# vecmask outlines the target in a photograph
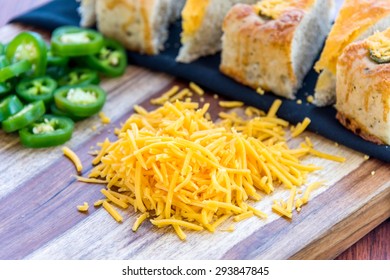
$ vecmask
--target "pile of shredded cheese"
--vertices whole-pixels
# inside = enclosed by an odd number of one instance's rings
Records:
[[[221,112],[219,116],[221,120],[217,123],[210,120],[207,103],[200,107],[200,103],[178,100],[190,95],[191,89],[203,96],[203,89],[192,83],[189,89],[180,89],[176,86],[152,102],[161,106],[150,112],[139,106],[135,106],[135,111],[121,128],[116,130],[118,139],[112,142],[107,139],[102,143],[99,153],[93,161],[94,167],[88,178],[78,177],[80,181],[91,183],[102,183],[108,186],[101,191],[105,198],[94,203],[95,207],[102,205],[119,223],[124,219],[114,207],[126,209],[131,205],[140,215],[133,225],[134,232],[147,219],[157,227],[171,226],[182,240],[187,237],[183,229],[215,231],[221,224],[231,218],[235,223],[251,217],[267,218],[266,214],[253,206],[253,202],[261,200],[262,195],[272,193],[276,187],[283,186],[291,190],[291,195],[287,202],[275,201],[272,209],[278,214],[291,218],[294,207],[298,210],[306,203],[312,187],[308,187],[303,198],[297,198],[297,187],[304,186],[308,174],[321,168],[316,166],[302,164],[301,159],[310,153],[330,159],[342,161],[343,159],[315,151],[308,138],[299,148],[293,149],[289,148],[285,136],[289,123],[275,116],[281,104],[280,100],[275,101],[267,113],[252,107],[246,107],[244,116],[234,113]],[[220,106],[230,108],[243,106],[238,102],[222,102]],[[296,132],[296,137],[307,127],[309,120],[305,120]],[[85,206],[79,211],[86,211]]]
[[[253,202],[261,200],[262,196],[273,192],[276,187],[284,186],[292,191],[287,203],[275,201],[272,209],[278,214],[291,218],[293,209],[300,210],[301,206],[307,202],[312,187],[308,188],[303,198],[297,198],[297,187],[304,186],[309,173],[320,169],[320,167],[302,164],[301,159],[310,153],[330,159],[343,160],[314,150],[309,139],[296,149],[289,148],[285,136],[289,123],[275,116],[281,104],[280,100],[275,101],[267,114],[253,107],[246,107],[244,116],[234,113],[220,112],[220,122],[211,122],[208,111],[209,103],[204,104],[201,108],[198,102],[176,100],[172,102],[168,101],[179,92],[187,92],[182,97],[188,96],[189,91],[180,90],[177,86],[151,102],[163,105],[150,112],[139,106],[135,106],[135,112],[116,133],[119,138],[113,142],[106,139],[100,146],[100,151],[93,161],[94,167],[88,178],[78,177],[79,181],[107,184],[107,189],[101,190],[106,199],[95,202],[95,206],[103,206],[119,223],[124,219],[113,206],[126,209],[130,206],[141,214],[132,227],[135,232],[146,218],[157,227],[171,226],[182,240],[187,237],[183,229],[199,231],[206,230],[213,232],[224,222],[230,218],[236,222],[252,217],[267,218],[266,214],[253,206]],[[229,108],[243,105],[241,103],[234,102],[220,104]],[[299,135],[308,124],[307,119],[295,134]],[[189,88],[204,94],[197,85],[192,84]]]

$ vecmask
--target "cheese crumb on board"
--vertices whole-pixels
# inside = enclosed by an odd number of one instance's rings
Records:
[[[75,152],[71,150],[71,149],[67,147],[63,147],[62,150],[64,155],[70,159],[75,166],[78,173],[81,173],[83,169],[83,167],[81,161]]]
[[[78,211],[83,212],[87,212],[89,208],[89,206],[87,202],[83,202],[85,203],[82,205],[77,206]]]
[[[103,125],[104,124],[110,124],[111,120],[103,111],[100,111],[99,114],[100,119]]]

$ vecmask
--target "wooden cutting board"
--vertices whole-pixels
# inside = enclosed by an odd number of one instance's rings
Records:
[[[157,229],[147,222],[134,234],[130,228],[138,215],[131,210],[122,212],[125,221],[121,224],[116,223],[104,209],[91,207],[88,214],[79,213],[75,207],[85,201],[91,204],[103,196],[99,193],[102,186],[77,182],[74,176],[76,172],[71,162],[62,155],[61,147],[36,150],[24,148],[20,145],[17,134],[6,134],[0,130],[0,249],[0,259],[291,259],[332,259],[390,216],[390,165],[374,159],[365,160],[364,155],[336,144],[320,136],[307,132],[299,139],[290,141],[291,146],[297,145],[305,136],[309,136],[318,150],[347,157],[347,161],[343,164],[310,157],[307,162],[323,166],[323,170],[309,175],[309,181],[326,180],[326,186],[315,191],[310,202],[298,213],[294,213],[292,221],[282,218],[271,212],[272,199],[288,197],[288,192],[280,188],[273,196],[265,198],[255,206],[270,215],[267,220],[252,218],[239,223],[229,222],[221,228],[225,229],[232,223],[237,229],[233,232],[218,231],[214,233],[202,232],[187,232],[187,241],[180,241],[171,229]],[[84,176],[92,167],[92,158],[87,152],[106,138],[115,139],[113,131],[130,116],[134,104],[140,104],[150,109],[150,97],[157,96],[176,84],[185,87],[187,83],[170,76],[129,65],[125,75],[117,79],[104,80],[102,84],[109,94],[107,102],[103,110],[112,120],[111,124],[103,125],[97,116],[76,124],[74,135],[67,145],[79,155],[85,167]],[[26,27],[15,25],[8,25],[0,30],[1,41],[7,41]],[[212,93],[207,93],[206,100],[212,104],[212,112],[219,110]]]

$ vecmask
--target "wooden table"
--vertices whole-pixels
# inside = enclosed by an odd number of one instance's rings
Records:
[[[342,260],[355,259],[390,259],[390,219],[388,219],[366,235],[344,252],[336,258]],[[47,0],[25,0],[21,1],[9,0],[2,0],[2,9],[0,9],[0,26],[5,25],[9,19],[16,15],[44,3],[49,1]]]

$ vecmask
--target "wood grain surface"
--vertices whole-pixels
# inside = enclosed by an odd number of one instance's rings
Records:
[[[47,149],[38,151],[21,148],[15,135],[7,135],[1,132],[0,149],[1,172],[0,213],[2,219],[0,231],[1,259],[42,258],[103,258],[103,253],[114,258],[133,258],[152,257],[147,254],[159,248],[170,249],[163,242],[178,243],[176,237],[169,230],[164,236],[160,231],[145,225],[139,233],[133,235],[130,230],[134,216],[130,214],[126,222],[118,226],[102,211],[93,209],[87,216],[74,211],[76,204],[80,204],[85,200],[91,201],[100,197],[99,189],[75,182],[73,166],[61,156],[60,148]],[[333,258],[339,255],[337,259],[389,259],[390,245],[390,223],[388,219],[378,227],[375,227],[390,216],[389,165],[375,160],[364,161],[362,155],[341,147],[341,152],[348,156],[348,165],[342,167],[335,165],[326,166],[332,175],[328,190],[316,194],[316,198],[297,216],[290,222],[283,219],[276,219],[260,226],[242,225],[249,228],[243,237],[242,232],[231,234],[224,233],[202,236],[201,240],[207,239],[214,244],[220,238],[231,240],[241,240],[222,254],[215,252],[210,257],[225,258]],[[131,110],[132,104],[138,104],[153,95],[158,94],[174,83],[181,83],[172,77],[135,67],[129,67],[126,75],[119,79],[104,81],[104,87],[111,93],[104,111],[116,121],[108,127],[100,126],[98,118],[92,118],[77,125],[75,135],[69,144],[82,158],[83,162],[88,163],[91,159],[86,152],[118,124],[126,119]],[[4,23],[14,15],[46,1],[6,1],[0,12],[0,23]],[[0,31],[1,40],[7,41],[20,30],[20,26],[5,26]],[[305,231],[306,230],[317,238],[298,239],[291,245],[291,233]],[[318,145],[326,149],[334,150],[334,146],[325,139],[312,135]],[[288,245],[288,252],[275,252],[272,243]],[[197,235],[191,235],[186,247],[191,248],[191,244],[195,246]],[[184,256],[188,258],[203,257],[199,252],[194,257],[190,249]],[[100,238],[109,245],[103,246],[94,238]],[[94,124],[99,126],[97,132],[90,129]],[[346,204],[349,208],[350,214],[342,210]],[[134,250],[128,250],[128,246],[135,246]],[[318,213],[322,213],[322,218],[318,220]],[[148,242],[153,242],[154,246],[148,246]],[[324,210],[324,203],[330,205]],[[105,225],[104,229],[100,228],[101,223]],[[334,225],[329,229],[329,222]],[[375,176],[370,175],[375,170]]]

